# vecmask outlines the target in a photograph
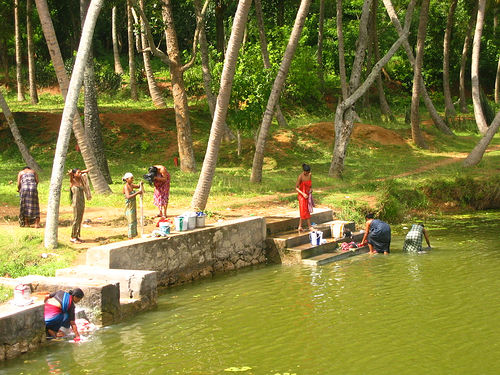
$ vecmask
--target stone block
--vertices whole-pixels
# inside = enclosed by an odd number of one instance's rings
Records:
[[[155,271],[130,270],[120,269],[109,269],[87,266],[79,266],[71,268],[61,269],[56,271],[56,277],[73,277],[84,278],[92,281],[97,280],[106,283],[114,283],[118,282],[120,287],[120,298],[128,298],[140,300],[143,306],[155,306],[157,301],[157,276]]]

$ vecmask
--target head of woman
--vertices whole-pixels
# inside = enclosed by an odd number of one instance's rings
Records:
[[[84,296],[84,295],[83,291],[79,288],[75,288],[75,289],[69,291],[69,294],[73,297],[73,301],[76,303],[78,303]]]
[[[123,181],[128,183],[131,184],[133,182],[134,178],[133,174],[129,172],[125,173],[125,174],[122,179]]]
[[[304,175],[309,175],[311,173],[311,169],[310,165],[309,165],[305,163],[301,165],[303,166],[302,167]]]

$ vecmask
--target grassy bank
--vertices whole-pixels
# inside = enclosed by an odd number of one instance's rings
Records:
[[[297,111],[289,114],[289,128],[283,129],[273,126],[267,147],[262,184],[249,184],[254,144],[250,134],[243,141],[243,152],[238,157],[236,141],[222,145],[207,210],[217,217],[223,217],[229,209],[251,216],[255,209],[268,206],[288,210],[297,208],[295,184],[302,162],[312,164],[315,199],[318,204],[333,208],[338,218],[362,222],[364,213],[369,210],[377,212],[381,218],[392,224],[417,216],[436,214],[449,210],[469,210],[493,207],[499,202],[500,136],[496,136],[491,145],[495,150],[487,153],[478,167],[463,169],[460,161],[474,146],[479,139],[472,119],[453,123],[456,137],[445,136],[425,121],[422,126],[429,148],[424,150],[412,146],[409,125],[405,124],[403,114],[391,123],[378,122],[370,114],[356,128],[349,148],[343,180],[331,179],[328,174],[333,146],[333,113],[322,109],[316,114]],[[154,110],[149,101],[143,100],[138,103],[118,102],[105,98],[101,100],[103,134],[110,168],[114,182],[111,186],[113,194],[106,196],[95,196],[86,207],[123,209],[121,175],[130,171],[137,177],[142,176],[149,165],[160,163],[166,165],[172,175],[171,206],[180,210],[188,208],[199,174],[185,174],[174,166],[173,159],[177,155],[175,120],[173,110]],[[40,107],[17,103],[10,97],[16,121],[33,155],[43,169],[40,179],[39,192],[42,208],[47,204],[50,174],[62,104],[51,95],[44,95]],[[78,252],[70,246],[62,246],[53,254],[43,259],[43,231],[36,232],[32,229],[15,228],[12,224],[7,231],[1,231],[0,242],[2,249],[0,275],[20,276],[27,273],[53,274],[54,270],[71,263]],[[15,184],[17,173],[24,165],[5,121],[2,121],[0,136],[7,141],[0,144],[0,225],[17,222],[18,197]],[[192,102],[190,114],[198,172],[201,168],[211,123],[208,111],[203,103]],[[66,224],[62,230],[69,235],[71,217],[68,180],[64,180],[61,206],[64,210],[59,219]],[[83,162],[72,138],[65,168],[83,167]],[[146,209],[154,210],[151,199],[145,199]]]

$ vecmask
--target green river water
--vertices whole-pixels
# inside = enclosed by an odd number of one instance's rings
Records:
[[[243,374],[298,375],[329,374],[500,374],[500,211],[428,220],[427,225],[434,249],[428,254],[413,255],[401,253],[405,230],[400,226],[393,226],[392,255],[362,255],[334,264],[318,267],[268,265],[250,268],[170,289],[160,297],[157,309],[137,316],[123,323],[99,330],[86,342],[75,344],[64,342],[52,342],[37,351],[0,364],[0,374],[229,374],[234,372]]]

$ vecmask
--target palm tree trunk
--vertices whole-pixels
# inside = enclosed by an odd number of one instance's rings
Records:
[[[439,130],[445,134],[449,135],[453,135],[453,133],[445,123],[439,115],[430,98],[427,92],[424,81],[422,75],[420,78],[420,94],[423,99],[427,109],[434,123]],[[399,36],[401,36],[403,31],[393,6],[390,0],[383,0],[384,5],[391,20]],[[403,44],[410,63],[414,67],[415,65],[415,59],[412,48],[406,39]]]
[[[34,53],[33,31],[32,24],[32,0],[26,0],[26,14],[27,36],[28,64],[29,82],[29,88],[31,103],[33,104],[37,104],[39,100],[38,97],[36,84]]]
[[[472,36],[472,30],[474,29],[477,18],[477,1],[474,9],[470,18],[464,42],[461,58],[460,68],[459,83],[459,87],[460,97],[459,102],[460,110],[463,114],[467,112],[467,103],[465,91],[465,84],[466,70],[467,60],[471,42]]]
[[[424,52],[424,48],[428,18],[429,4],[430,0],[422,0],[420,12],[417,40],[416,53],[414,69],[413,87],[412,91],[411,110],[411,128],[413,141],[419,148],[426,148],[428,147],[422,134],[419,123],[420,121],[419,113],[420,91],[420,78],[422,70]]]
[[[202,64],[202,73],[204,88],[211,117],[213,120],[216,104],[216,98],[212,91],[212,77],[210,67],[210,63],[208,49],[208,43],[206,38],[205,25],[205,21],[203,21],[203,25],[200,29],[200,35],[199,39],[201,60]],[[223,127],[224,127],[222,139],[225,142],[229,142],[235,139],[235,136],[225,122]],[[198,18],[201,16],[201,11],[202,7],[200,1],[201,0],[195,0],[194,3]]]
[[[0,106],[8,123],[13,136],[15,142],[18,147],[23,159],[27,166],[39,173],[41,172],[41,168],[31,155],[28,148],[25,144],[23,140],[13,116],[1,92],[0,93]]]
[[[89,56],[86,68],[85,68],[83,84],[84,84],[84,122],[85,130],[89,143],[93,150],[100,170],[108,184],[113,183],[110,173],[105,151],[104,143],[102,137],[102,127],[99,116],[94,66],[92,48],[89,52]],[[80,11],[82,26],[83,30],[86,14],[91,0],[80,0]]]
[[[463,162],[463,166],[467,167],[476,165],[480,162],[485,151],[491,141],[498,130],[500,126],[500,112],[497,112],[495,117],[488,129],[486,133],[474,148]]]
[[[194,151],[192,145],[191,129],[187,96],[184,82],[180,55],[171,4],[171,0],[163,0],[163,12],[164,22],[166,26],[167,52],[170,61],[169,65],[170,67],[172,90],[176,120],[178,148],[180,159],[181,170],[185,172],[195,172],[196,169],[195,164]]]
[[[450,50],[451,38],[454,16],[457,5],[458,0],[451,0],[450,7],[448,13],[443,45],[443,86],[445,105],[445,109],[446,117],[451,116],[455,116],[456,114],[451,95],[450,86],[449,68]]]
[[[129,68],[129,85],[131,98],[134,102],[138,100],[137,86],[136,75],[136,69],[134,51],[134,37],[133,26],[132,7],[130,1],[131,0],[127,0],[127,24],[128,46]]]
[[[63,60],[50,15],[46,0],[35,0],[42,28],[59,84],[62,96],[66,100],[69,84],[69,80],[65,69]],[[112,192],[108,185],[98,166],[96,158],[90,146],[78,112],[76,112],[73,121],[73,131],[81,152],[86,168],[89,172],[95,191],[99,194],[107,194]]]
[[[224,61],[225,47],[225,43],[224,20],[224,14],[226,7],[223,0],[217,0],[215,7],[215,14],[216,26],[215,24],[216,32],[216,48],[220,56],[220,61]]]
[[[499,58],[497,66],[497,70],[495,84],[495,91],[494,95],[495,101],[496,104],[500,104],[500,58]]]
[[[345,54],[343,32],[343,21],[342,4],[342,0],[336,0],[336,20],[338,43],[339,65],[339,72],[341,84],[342,95],[342,99],[346,100],[349,95],[349,91],[347,83],[347,78],[345,64]]]
[[[324,27],[324,20],[325,16],[324,5],[324,0],[320,0],[319,7],[318,33],[317,57],[318,69],[318,75],[320,82],[322,90],[324,89],[324,77],[323,54],[323,49]]]
[[[49,192],[49,199],[47,207],[47,215],[44,244],[46,248],[56,248],[58,235],[58,220],[62,181],[64,174],[66,158],[71,132],[71,125],[77,111],[77,104],[80,90],[82,85],[85,68],[87,64],[92,42],[92,38],[95,26],[100,9],[104,0],[92,0],[88,10],[85,24],[81,36],[81,41],[78,50],[69,86],[62,117],[54,159]]]
[[[269,55],[267,42],[264,25],[263,18],[263,14],[262,9],[261,0],[254,0],[257,22],[258,23],[259,37],[264,67],[266,69],[271,69],[271,65]],[[279,126],[283,128],[288,127],[287,121],[282,112],[279,103],[277,103],[275,109],[275,116]]]
[[[471,69],[472,97],[474,110],[474,115],[479,131],[484,136],[488,130],[488,126],[481,106],[480,99],[479,76],[479,62],[481,38],[484,22],[486,4],[486,0],[479,0],[479,7],[478,9],[476,25],[473,42]]]
[[[250,180],[251,182],[258,183],[262,182],[262,169],[266,142],[275,107],[277,103],[287,76],[289,68],[296,50],[309,8],[312,0],[301,0],[300,6],[296,18],[279,70],[274,82],[263,117],[261,124],[253,160],[252,170]]]
[[[117,6],[113,6],[112,11],[112,41],[113,49],[114,63],[114,67],[115,73],[122,75],[125,73],[121,64],[119,53],[116,23]]]
[[[14,12],[15,34],[15,46],[16,68],[17,94],[17,101],[25,101],[23,82],[22,81],[22,63],[21,42],[21,38],[19,24],[19,0],[14,0]]]
[[[202,210],[206,208],[207,203],[216,167],[223,129],[223,124],[225,123],[234,75],[239,51],[241,44],[249,10],[252,0],[239,0],[227,49],[221,79],[220,88],[206,152],[200,176],[191,203],[191,208]]]
[[[145,71],[148,84],[149,91],[153,102],[156,108],[165,108],[166,104],[162,94],[156,82],[151,64],[151,60],[150,51],[145,51],[148,45],[147,39],[145,33],[145,28],[143,20],[139,20],[141,25],[141,37],[142,51],[144,66]],[[140,0],[140,7],[144,10],[144,0]]]

